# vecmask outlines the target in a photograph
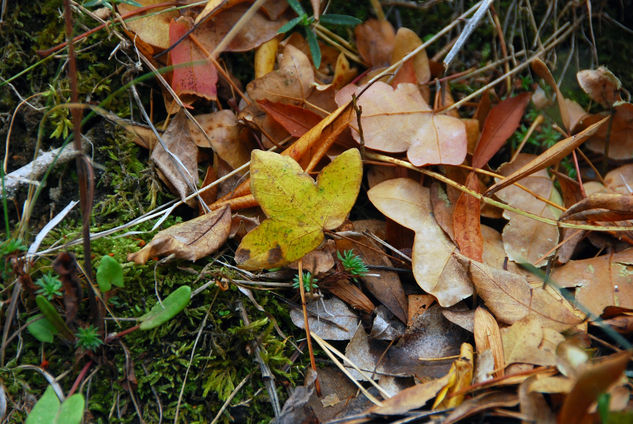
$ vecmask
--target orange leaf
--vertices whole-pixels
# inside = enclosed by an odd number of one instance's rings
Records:
[[[273,119],[281,125],[294,137],[300,137],[321,121],[321,117],[313,112],[298,106],[289,105],[277,102],[271,102],[266,99],[258,100],[257,101],[261,108],[265,110]]]
[[[494,107],[490,110],[484,123],[480,139],[473,156],[473,167],[480,168],[484,166],[501,147],[506,141],[517,129],[526,107],[530,99],[531,94],[526,92],[505,100]]]
[[[453,230],[455,241],[459,247],[462,254],[481,263],[483,252],[483,238],[481,233],[480,214],[480,200],[467,193],[462,192],[456,204],[453,213]],[[469,189],[480,192],[480,185],[477,175],[472,171],[468,176],[466,181],[466,185]]]

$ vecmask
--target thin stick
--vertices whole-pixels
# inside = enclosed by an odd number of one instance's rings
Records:
[[[220,418],[222,414],[230,404],[230,403],[252,375],[252,372],[245,376],[242,380],[235,388],[228,397],[214,418],[211,424],[217,423]]]
[[[309,329],[309,324],[307,312],[307,308],[305,298],[305,293],[303,279],[303,273],[302,258],[298,262],[299,287],[302,305],[302,309],[305,327],[306,337],[309,354],[311,365],[311,367],[317,375],[315,381],[315,387],[317,395],[321,397],[321,389],[313,351],[312,347],[310,330]]]

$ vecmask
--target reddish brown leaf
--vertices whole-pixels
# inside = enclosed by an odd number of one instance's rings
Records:
[[[483,252],[483,238],[481,233],[480,214],[480,200],[477,198],[467,193],[461,193],[453,212],[453,230],[456,244],[458,245],[462,254],[481,263]],[[479,192],[480,188],[479,180],[476,174],[472,172],[467,176],[466,185],[469,189]]]
[[[179,43],[169,52],[170,62],[174,66],[171,84],[173,89],[177,95],[181,97],[184,95],[186,100],[192,102],[194,99],[187,99],[187,96],[195,96],[202,97],[208,100],[215,100],[217,97],[217,90],[216,85],[218,78],[217,71],[214,65],[207,61],[206,56],[188,37]],[[169,38],[172,45],[188,32],[191,27],[191,21],[184,18],[180,18],[177,20],[172,20],[169,27]],[[203,61],[205,63],[197,63]]]
[[[298,106],[288,105],[276,102],[271,102],[266,99],[262,99],[257,101],[261,108],[265,110],[273,119],[281,125],[294,137],[300,137],[313,127],[320,122],[322,118],[313,112]]]
[[[369,65],[374,66],[388,65],[395,42],[395,32],[393,27],[388,21],[384,20],[369,19],[365,22],[355,27],[354,32],[356,39],[357,47],[360,55]]]
[[[480,139],[473,156],[472,167],[479,168],[484,166],[501,147],[506,141],[517,129],[526,107],[530,99],[531,93],[526,92],[505,100],[492,108],[488,114],[484,123]]]
[[[601,153],[605,153],[605,143],[609,142],[608,151],[608,157],[617,160],[627,160],[633,158],[633,104],[629,103],[621,103],[614,107],[614,114],[609,118],[612,119],[611,124],[602,126],[587,142],[587,147],[594,152]],[[607,119],[600,115],[593,115],[583,120],[582,125],[586,126],[602,119]]]

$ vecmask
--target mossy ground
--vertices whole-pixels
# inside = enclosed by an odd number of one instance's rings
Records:
[[[262,313],[232,284],[227,291],[214,284],[193,299],[191,304],[173,320],[155,330],[135,332],[101,349],[94,357],[96,363],[80,389],[87,397],[87,422],[138,422],[136,407],[145,422],[157,422],[161,413],[164,420],[173,421],[181,389],[180,422],[209,422],[239,382],[250,376],[221,419],[225,422],[267,422],[273,415],[251,344],[257,340],[270,367],[275,373],[280,400],[286,400],[288,388],[300,383],[307,357],[291,362],[294,345],[304,335],[290,323],[287,306],[275,293],[255,291],[255,299],[268,313]],[[147,152],[130,142],[124,131],[96,117],[83,129],[93,144],[92,154],[96,167],[96,191],[92,230],[96,232],[123,224],[172,198],[159,181],[149,163]],[[17,367],[47,363],[46,369],[55,376],[65,374],[59,382],[67,392],[87,359],[75,347],[56,340],[51,344],[40,344],[27,331],[20,331],[7,348],[5,364],[0,369],[0,382],[5,388],[10,410],[9,422],[22,422],[31,406],[48,384],[39,373]],[[0,63],[0,74],[5,80],[38,63],[36,50],[49,47],[64,40],[60,1],[9,3],[0,32],[0,42],[5,46]],[[179,262],[124,266],[125,288],[116,290],[109,300],[109,307],[116,318],[134,318],[149,310],[156,301],[155,289],[162,298],[181,285],[188,284],[195,288],[208,281],[232,275],[232,271],[216,266],[207,267],[208,259],[194,264]],[[64,57],[59,55],[33,67],[0,91],[0,139],[5,140],[12,114],[19,102],[16,91],[24,98],[41,92],[29,101],[36,106],[46,108],[68,101],[69,96]],[[119,41],[102,30],[80,46],[78,55],[80,98],[97,103],[124,84],[122,76],[131,64],[108,58]],[[45,189],[38,201],[37,213],[31,221],[29,239],[70,200],[77,197],[76,174],[72,163],[55,170],[48,178],[47,186],[57,190],[58,196]],[[13,125],[9,157],[9,171],[27,163],[33,155],[37,131],[43,112],[22,106]],[[633,72],[630,66],[630,42],[615,33],[610,25],[598,34],[600,59],[611,67],[627,87],[633,87]],[[124,264],[128,253],[136,250],[153,235],[151,222],[127,229],[142,232],[134,236],[101,238],[92,242],[93,262],[97,264],[102,256],[110,255]],[[430,13],[403,9],[398,16],[389,16],[423,35],[441,29],[452,12],[447,2]],[[69,114],[61,111],[46,122],[42,149],[60,145],[60,140],[70,129]],[[75,211],[46,238],[44,245],[76,238],[80,233],[80,215]],[[228,55],[229,66],[245,83],[252,77],[252,56]],[[477,33],[468,46],[484,61],[491,50],[489,40],[495,35],[491,32]],[[19,304],[16,326],[23,326],[37,311],[32,298],[24,293]],[[370,15],[369,3],[364,7],[351,6],[346,2],[335,2],[331,10],[365,19]],[[124,118],[130,117],[130,99],[123,93],[107,105],[108,110]],[[33,280],[50,270],[55,253],[37,259],[29,271]],[[9,218],[12,225],[18,221],[24,196],[22,192],[9,206]],[[0,295],[3,303],[10,299],[14,275],[0,284]],[[193,216],[191,211],[179,209],[162,227]],[[108,318],[107,332],[116,332],[133,324],[121,320],[121,327]],[[246,308],[251,324],[245,325],[236,306],[240,300]],[[94,25],[94,21],[84,17],[76,25],[78,32]],[[284,338],[273,329],[274,318],[289,338]],[[154,83],[146,83],[140,90],[149,97],[149,87]],[[89,313],[83,305],[80,314],[86,320]],[[224,252],[228,262],[233,254],[228,247]],[[82,248],[70,248],[80,259]],[[507,2],[501,2],[498,9],[501,14]],[[290,297],[291,292],[282,292],[279,296]],[[468,92],[470,86],[455,87]]]

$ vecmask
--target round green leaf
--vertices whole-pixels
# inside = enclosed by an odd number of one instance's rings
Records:
[[[124,287],[123,276],[123,267],[113,258],[107,255],[102,257],[101,261],[97,270],[96,277],[97,282],[101,291],[105,292],[110,290],[112,285],[114,285],[121,288]]]
[[[150,311],[139,318],[141,322],[140,327],[141,330],[148,330],[159,326],[172,318],[186,307],[190,300],[191,294],[191,288],[188,286],[181,286],[166,298],[162,300],[162,305],[160,302],[153,306]]]
[[[55,422],[56,416],[60,406],[60,402],[52,387],[48,386],[41,398],[37,402],[29,414],[24,424],[49,424]]]
[[[54,335],[58,333],[58,331],[53,324],[45,318],[43,314],[39,314],[34,316],[32,322],[27,326],[27,330],[38,340],[41,342],[52,343]]]
[[[83,395],[79,394],[74,394],[63,402],[58,410],[53,424],[80,424],[82,419],[85,405],[85,401]]]

